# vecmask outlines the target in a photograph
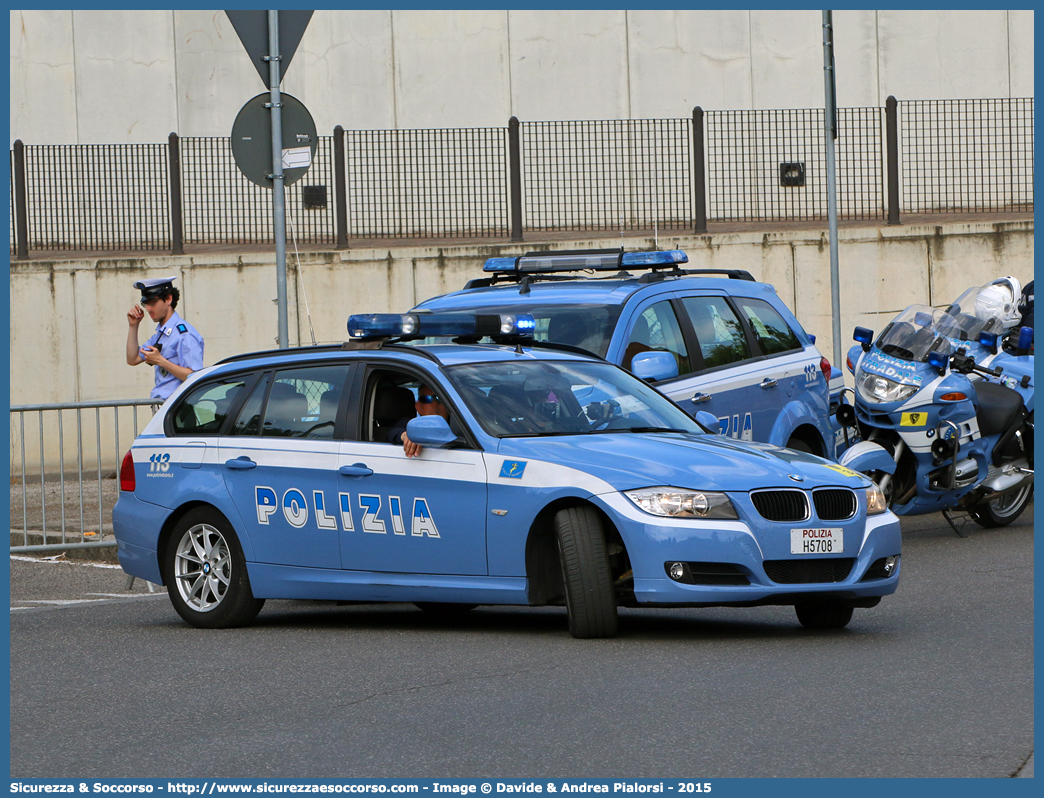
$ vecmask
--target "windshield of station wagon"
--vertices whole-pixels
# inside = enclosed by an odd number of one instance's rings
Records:
[[[530,361],[471,364],[446,368],[446,372],[488,434],[498,437],[522,437],[600,433],[673,431],[702,434],[703,430],[691,417],[638,379],[615,367],[605,363]]]
[[[533,316],[536,323],[533,336],[535,340],[571,345],[605,358],[610,340],[621,310],[620,305],[553,304],[555,305],[496,306],[459,309],[472,314],[514,314],[524,312]],[[447,342],[449,338],[428,338],[425,343]],[[440,308],[437,312],[454,312]]]

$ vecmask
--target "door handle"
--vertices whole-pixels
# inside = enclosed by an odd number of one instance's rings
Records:
[[[698,392],[692,397],[690,401],[695,404],[699,404],[704,403],[711,400],[712,397],[710,395]]]
[[[776,387],[777,383],[777,380],[772,378],[765,378],[759,385],[762,389],[766,389]]]
[[[235,470],[242,470],[255,468],[257,464],[248,457],[244,455],[234,459],[225,460],[226,467]]]
[[[373,474],[373,470],[369,468],[363,463],[354,463],[356,464],[342,466],[337,470],[341,474],[350,477],[365,477]]]

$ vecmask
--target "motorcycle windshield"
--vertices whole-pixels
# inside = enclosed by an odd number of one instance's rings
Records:
[[[878,338],[875,345],[881,352],[908,361],[925,362],[932,351],[949,356],[962,346],[977,343],[979,334],[985,323],[972,314],[961,312],[960,306],[956,303],[945,311],[922,305],[914,305],[906,309],[888,325]]]

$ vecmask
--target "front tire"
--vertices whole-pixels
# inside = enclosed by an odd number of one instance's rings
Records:
[[[812,446],[803,439],[793,435],[788,441],[785,448],[809,454],[817,455],[820,453],[813,450]]]
[[[578,506],[561,510],[555,515],[554,522],[567,604],[569,631],[576,639],[615,637],[618,627],[618,616],[601,518],[591,506]]]
[[[987,528],[998,528],[1011,524],[1020,516],[1032,499],[1033,493],[1033,484],[1028,484],[1019,489],[1003,495],[993,500],[969,508],[970,516],[981,526]]]
[[[852,607],[848,606],[837,600],[823,600],[798,604],[794,607],[799,621],[803,627],[811,629],[842,629],[850,622],[854,611]]]
[[[226,628],[247,625],[257,616],[265,601],[253,597],[241,547],[232,527],[225,517],[214,509],[198,508],[189,512],[178,522],[168,543],[164,563],[164,568],[169,597],[176,611],[190,625],[200,628]]]

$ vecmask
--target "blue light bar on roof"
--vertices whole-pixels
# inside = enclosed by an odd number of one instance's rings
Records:
[[[347,324],[349,338],[359,340],[396,337],[403,338],[415,338],[449,336],[522,336],[532,335],[535,328],[535,318],[528,314],[410,313],[412,314],[357,314],[350,317]]]
[[[499,257],[488,259],[483,268],[483,272],[508,273],[547,273],[589,270],[598,271],[613,271],[628,267],[638,267],[651,268],[666,267],[688,262],[687,254],[680,250],[625,253],[613,250],[584,252],[542,253],[530,253],[514,258]]]
[[[624,254],[621,265],[625,267],[632,266],[640,266],[655,267],[675,265],[688,262],[687,254],[680,250],[671,250],[669,251],[656,251],[628,253]]]

